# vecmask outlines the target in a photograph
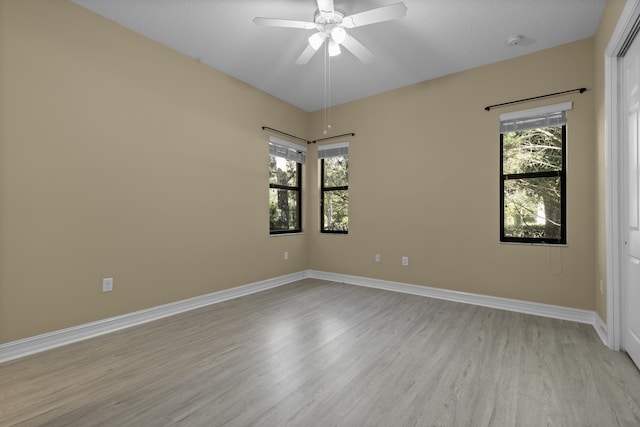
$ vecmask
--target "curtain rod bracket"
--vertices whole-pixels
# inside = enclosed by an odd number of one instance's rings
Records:
[[[578,88],[549,94],[528,98],[497,104],[488,106],[484,108],[486,111],[490,111],[493,108],[501,107],[513,104],[529,101],[541,99],[560,95],[574,92],[578,92],[581,94],[588,90],[583,86],[582,88]]]

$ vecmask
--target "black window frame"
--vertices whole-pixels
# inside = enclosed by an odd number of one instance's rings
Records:
[[[560,245],[567,245],[566,202],[567,198],[566,189],[566,169],[567,147],[567,137],[566,124],[562,124],[562,154],[561,165],[562,169],[559,171],[545,171],[528,173],[510,174],[504,174],[504,149],[503,144],[504,138],[504,134],[500,132],[500,241],[507,243],[539,244]],[[561,201],[560,199],[561,216],[560,239],[547,238],[517,237],[505,236],[505,200],[504,196],[505,186],[505,182],[509,180],[522,179],[551,178],[549,177],[559,177],[560,181]],[[542,126],[537,129],[545,129]],[[557,126],[545,126],[548,127],[559,127]]]
[[[297,218],[297,226],[295,229],[283,230],[273,230],[270,222],[269,227],[269,231],[270,235],[275,235],[299,233],[302,233],[302,163],[296,162],[296,178],[297,186],[291,186],[269,182],[269,190],[273,189],[295,191],[298,193],[296,210]]]
[[[325,229],[324,212],[324,207],[325,193],[329,192],[338,191],[348,191],[350,185],[341,186],[325,187],[325,158],[321,158],[320,185],[320,232],[330,234],[348,234],[348,228],[345,230],[329,230]],[[332,156],[335,157],[340,157],[338,156]]]

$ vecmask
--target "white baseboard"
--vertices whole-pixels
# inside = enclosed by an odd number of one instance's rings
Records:
[[[596,312],[594,312],[594,321],[593,326],[597,333],[600,338],[605,346],[609,346],[608,339],[608,329],[606,324]]]
[[[19,358],[72,343],[156,320],[209,305],[251,294],[293,282],[309,276],[305,271],[291,274],[200,296],[117,316],[48,333],[0,345],[0,363]]]
[[[594,311],[585,310],[533,302],[462,292],[430,287],[348,275],[309,270],[308,277],[337,282],[386,290],[416,295],[498,309],[570,321],[592,325],[606,346],[606,325]]]
[[[593,311],[583,310],[565,307],[442,289],[363,277],[309,270],[278,277],[151,308],[36,336],[0,345],[0,363],[16,359],[47,350],[145,323],[213,304],[284,285],[306,278],[312,278],[380,289],[487,307],[589,324],[593,326],[603,343],[607,346],[607,327],[600,317]]]

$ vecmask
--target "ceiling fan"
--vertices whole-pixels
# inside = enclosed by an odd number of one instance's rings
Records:
[[[339,10],[334,8],[334,0],[317,0],[318,10],[315,12],[313,22],[273,18],[257,17],[253,20],[255,24],[274,27],[280,27],[313,30],[318,31],[308,38],[309,44],[294,63],[301,65],[306,64],[325,42],[330,56],[335,56],[341,53],[340,45],[348,50],[363,63],[369,63],[375,55],[370,51],[345,30],[400,18],[406,15],[407,8],[402,1],[347,16]]]

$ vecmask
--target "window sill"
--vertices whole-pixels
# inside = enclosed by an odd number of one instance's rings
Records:
[[[569,246],[569,245],[565,243],[563,244],[543,243],[539,243],[517,242],[505,242],[501,241],[498,243],[505,245],[511,245],[528,246],[532,246],[553,247],[561,247],[565,248]]]

